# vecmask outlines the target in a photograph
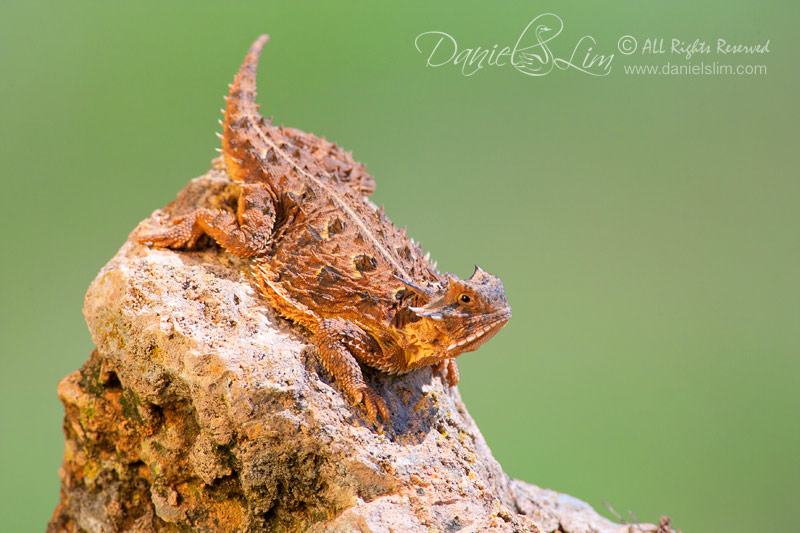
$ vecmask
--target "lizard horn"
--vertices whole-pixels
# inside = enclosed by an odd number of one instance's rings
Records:
[[[405,286],[421,296],[425,297],[429,297],[433,295],[431,291],[425,288],[421,287],[394,274],[393,275],[396,279],[405,285]]]

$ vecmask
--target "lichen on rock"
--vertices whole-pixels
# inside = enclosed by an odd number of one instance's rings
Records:
[[[509,478],[495,460],[455,388],[448,388],[428,367],[399,377],[366,370],[366,378],[385,400],[393,416],[388,424],[377,428],[346,400],[317,361],[303,331],[277,316],[260,298],[247,264],[212,245],[192,252],[148,248],[129,239],[92,282],[83,309],[96,348],[82,368],[63,379],[57,391],[65,407],[65,450],[61,476],[61,497],[48,531],[409,531],[520,531],[578,533],[629,532],[629,526],[612,523],[575,498]],[[153,215],[160,220],[224,199],[234,187],[221,171],[213,170],[189,183],[175,202]],[[672,531],[651,525],[636,525],[631,531]]]

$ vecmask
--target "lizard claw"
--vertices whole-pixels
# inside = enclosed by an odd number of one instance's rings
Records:
[[[172,227],[169,229],[140,235],[137,239],[139,243],[148,244],[158,247],[183,248],[189,249],[193,247],[203,232],[196,223],[197,212],[177,217],[171,220]]]
[[[389,412],[384,400],[367,385],[365,384],[358,388],[354,399],[356,404],[363,404],[367,412],[369,420],[373,423],[377,424],[377,415],[379,414],[383,422],[388,422],[390,417]]]

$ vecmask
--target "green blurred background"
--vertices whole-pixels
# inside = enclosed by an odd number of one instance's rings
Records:
[[[3,295],[0,334],[0,530],[42,531],[58,499],[62,407],[55,396],[58,380],[81,365],[93,347],[80,311],[85,288],[138,222],[169,201],[189,179],[205,172],[214,153],[221,98],[252,40],[260,33],[272,34],[259,71],[261,111],[282,123],[324,135],[353,151],[377,179],[376,202],[386,204],[388,215],[426,245],[443,269],[469,276],[475,262],[503,278],[515,315],[509,326],[479,351],[460,359],[462,395],[495,454],[510,475],[581,497],[606,514],[603,501],[646,522],[668,513],[683,531],[797,531],[800,525],[800,281],[798,142],[797,4],[785,2],[647,2],[559,3],[552,2],[343,4],[194,3],[4,2],[0,8],[0,137]],[[595,78],[572,71],[532,79],[506,66],[463,78],[456,68],[428,68],[413,44],[417,33],[445,30],[466,46],[513,43],[531,17],[550,11],[560,15],[566,27],[551,48],[564,56],[585,33],[597,38],[596,52],[615,53],[619,36],[716,40],[771,43],[769,55],[732,58],[733,63],[767,64],[766,76],[635,77],[624,75],[623,65],[685,63],[679,58],[616,55],[609,77]]]

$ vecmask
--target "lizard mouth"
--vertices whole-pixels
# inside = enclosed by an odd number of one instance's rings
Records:
[[[454,355],[475,350],[492,337],[504,326],[505,326],[511,317],[511,310],[504,310],[489,317],[489,319],[476,330],[465,337],[451,344],[445,349],[448,354]]]

